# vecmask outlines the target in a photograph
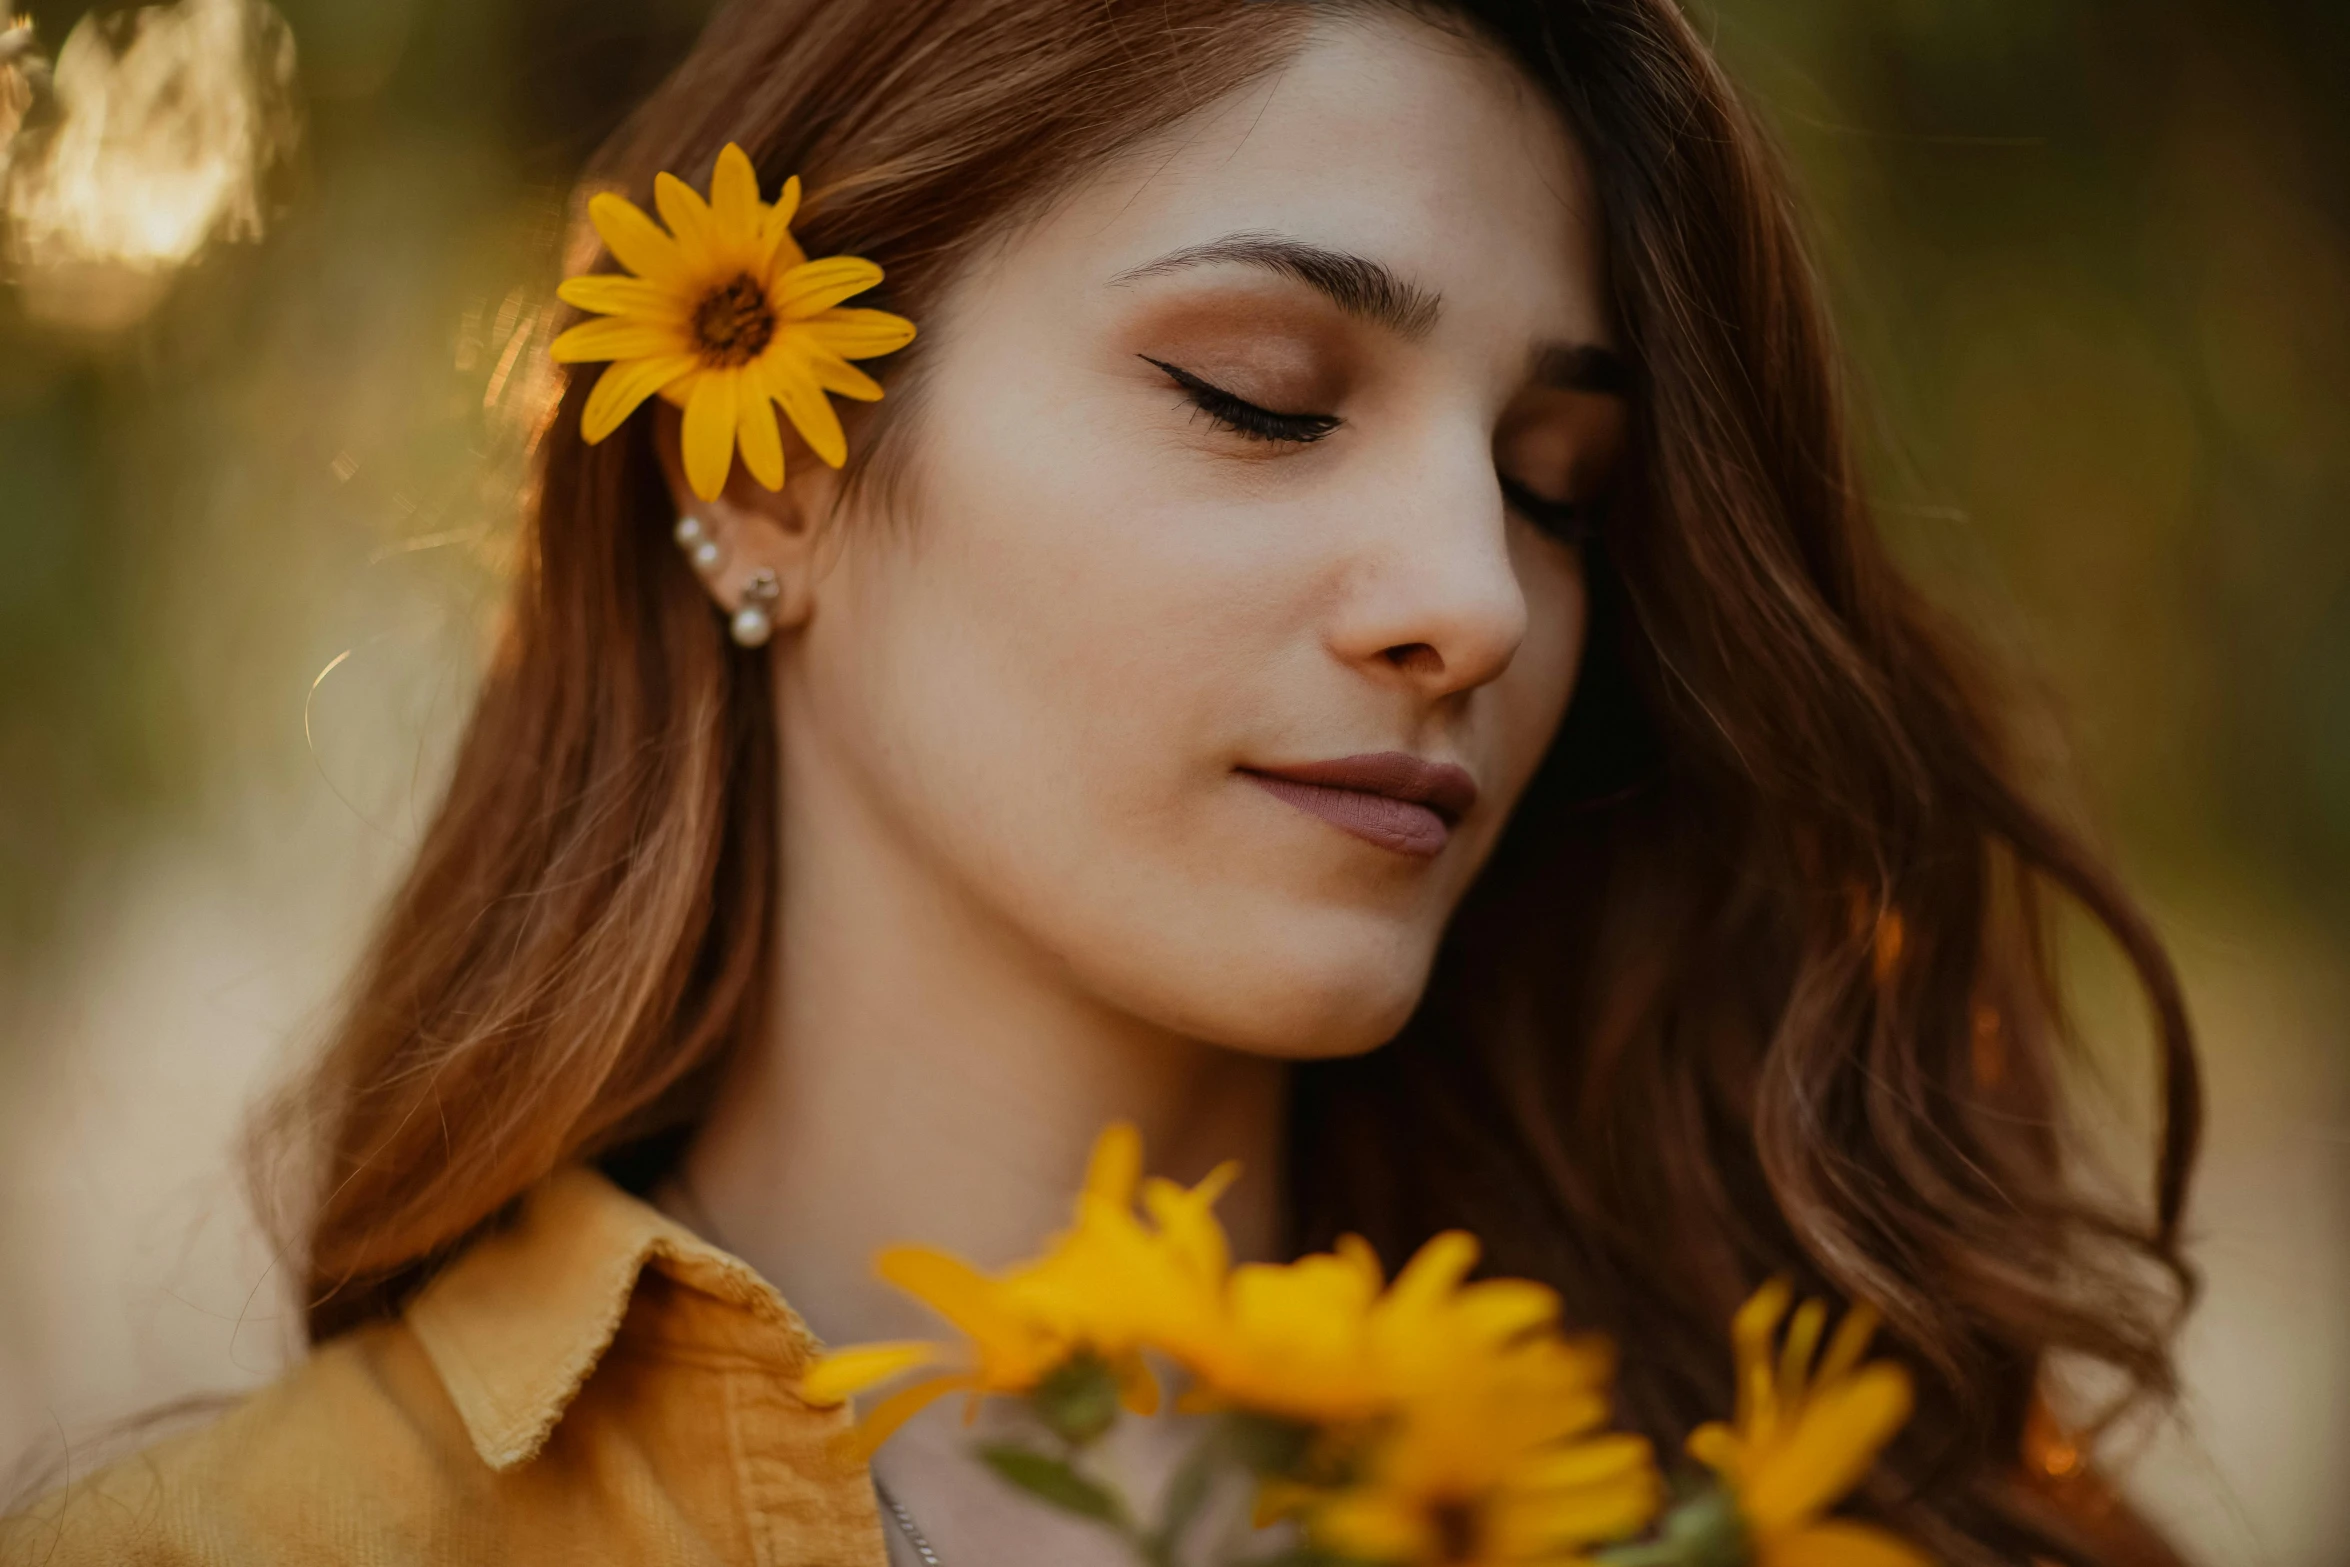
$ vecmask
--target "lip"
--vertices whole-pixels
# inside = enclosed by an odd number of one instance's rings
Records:
[[[1249,780],[1290,805],[1374,845],[1413,858],[1434,858],[1447,846],[1453,827],[1474,807],[1479,790],[1470,773],[1455,764],[1431,762],[1402,752],[1379,752],[1280,767],[1244,767],[1238,770]]]

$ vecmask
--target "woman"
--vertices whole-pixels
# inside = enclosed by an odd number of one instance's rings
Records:
[[[1543,1278],[1623,1349],[1621,1417],[1669,1450],[1729,1398],[1720,1326],[1765,1276],[1876,1304],[1920,1384],[1919,1412],[1862,1501],[1950,1564],[2106,1560],[2095,1530],[2023,1461],[2043,1368],[2071,1356],[2160,1395],[2187,1275],[2175,1241],[2197,1124],[2196,1069],[2174,977],[2146,925],[2081,845],[2024,796],[1983,673],[1888,563],[1858,491],[1811,279],[1762,140],[1669,0],[740,0],[604,155],[595,182],[643,199],[664,170],[701,185],[729,141],[749,149],[765,192],[802,175],[801,245],[881,263],[880,303],[920,324],[832,467],[795,441],[777,490],[730,463],[719,495],[675,408],[654,399],[599,445],[581,433],[596,372],[575,374],[544,441],[524,576],[451,786],[321,1066],[282,1108],[314,1356],[230,1417],[35,1508],[6,1540],[57,1562],[910,1561],[864,1478],[823,1458],[840,1419],[792,1394],[813,1346],[914,1328],[866,1272],[877,1244],[915,1237],[1000,1262],[1049,1229],[1096,1130],[1127,1116],[1171,1175],[1238,1154],[1251,1172],[1222,1210],[1243,1252],[1275,1256],[1362,1232],[1392,1263],[1440,1227],[1473,1228],[1494,1271]],[[2126,1213],[2069,1185],[2044,918],[2053,898],[2078,906],[2129,958],[2154,1013],[2166,1089],[2151,1212]],[[928,1415],[881,1456],[879,1477],[947,1563],[1109,1562],[1111,1545],[999,1495]]]

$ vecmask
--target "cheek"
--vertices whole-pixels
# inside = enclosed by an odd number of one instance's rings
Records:
[[[862,564],[834,662],[854,704],[839,716],[864,728],[899,797],[931,819],[925,837],[952,839],[953,853],[1018,897],[1075,860],[1101,867],[1113,847],[1124,857],[1183,835],[1181,813],[1198,808],[1204,774],[1221,769],[1234,692],[1266,651],[1249,640],[1279,617],[1250,611],[1265,578],[1239,529],[1223,532],[1194,506],[1176,516],[1148,499],[1167,490],[1154,448],[1075,399],[1032,390],[967,396],[945,387],[928,411],[914,488],[918,514]]]

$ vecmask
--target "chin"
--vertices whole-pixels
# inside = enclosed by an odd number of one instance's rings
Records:
[[[1255,953],[1235,963],[1213,982],[1215,994],[1201,1009],[1209,1015],[1189,1031],[1210,1042],[1247,1053],[1298,1061],[1335,1059],[1363,1054],[1383,1046],[1400,1032],[1420,1000],[1428,976],[1429,960],[1400,959],[1390,950],[1375,954]]]

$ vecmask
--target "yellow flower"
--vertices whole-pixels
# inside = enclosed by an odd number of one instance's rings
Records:
[[[1553,1420],[1512,1421],[1504,1408],[1494,1408],[1491,1421],[1464,1427],[1448,1421],[1421,1425],[1409,1420],[1378,1449],[1363,1479],[1302,1507],[1314,1542],[1346,1558],[1427,1567],[1560,1567],[1588,1561],[1587,1548],[1636,1534],[1654,1518],[1663,1491],[1648,1443],[1639,1437],[1586,1430],[1562,1438],[1528,1441],[1528,1429],[1552,1426]]]
[[[1250,1265],[1232,1271],[1222,1321],[1201,1342],[1171,1347],[1198,1379],[1196,1404],[1238,1408],[1308,1423],[1328,1424],[1371,1419],[1471,1374],[1504,1347],[1556,1324],[1557,1296],[1543,1286],[1518,1279],[1460,1283],[1477,1257],[1476,1241],[1463,1232],[1448,1232],[1426,1243],[1384,1292],[1378,1258],[1358,1236],[1342,1237],[1335,1253],[1311,1255],[1284,1266]]]
[[[1612,1366],[1605,1350],[1560,1336],[1554,1292],[1523,1280],[1462,1283],[1478,1252],[1472,1237],[1452,1231],[1426,1244],[1383,1293],[1377,1260],[1359,1239],[1347,1237],[1334,1255],[1308,1257],[1286,1269],[1237,1270],[1232,1278],[1224,1339],[1194,1365],[1210,1401],[1319,1426],[1323,1432],[1323,1464],[1353,1473],[1332,1487],[1271,1481],[1259,1498],[1259,1519],[1299,1514],[1317,1543],[1343,1556],[1368,1561],[1489,1567],[1580,1561],[1583,1547],[1635,1533],[1655,1515],[1662,1488],[1646,1441],[1604,1433]]]
[[[1380,1268],[1367,1245],[1348,1235],[1335,1254],[1312,1254],[1285,1265],[1251,1264],[1232,1271],[1211,1330],[1173,1349],[1196,1379],[1185,1408],[1237,1408],[1307,1423],[1363,1420],[1379,1412],[1388,1403],[1373,1374],[1367,1349],[1368,1322],[1381,1290]]]
[[[1773,1281],[1742,1306],[1731,1328],[1739,1376],[1735,1425],[1708,1424],[1691,1435],[1689,1453],[1720,1474],[1737,1501],[1754,1567],[1931,1567],[1928,1559],[1905,1541],[1871,1525],[1821,1517],[1865,1476],[1876,1456],[1908,1418],[1913,1396],[1907,1372],[1891,1362],[1861,1363],[1877,1321],[1866,1304],[1849,1311],[1814,1367],[1827,1314],[1824,1303],[1809,1300],[1796,1310],[1781,1344],[1777,1330],[1793,1298],[1785,1281]]]
[[[900,1390],[879,1402],[859,1423],[857,1447],[867,1455],[925,1405],[951,1392],[1016,1396],[1033,1393],[1056,1372],[1089,1355],[1115,1375],[1122,1403],[1139,1414],[1157,1408],[1157,1385],[1142,1357],[1143,1348],[1200,1338],[1214,1312],[1226,1265],[1223,1236],[1208,1210],[1237,1172],[1227,1164],[1190,1190],[1157,1179],[1140,1183],[1141,1141],[1131,1125],[1107,1128],[1096,1144],[1071,1228],[1056,1238],[1044,1256],[992,1278],[944,1251],[917,1246],[890,1247],[876,1259],[880,1275],[929,1305],[964,1335],[967,1365]],[[893,1342],[851,1347],[828,1355],[804,1377],[801,1390],[813,1403],[831,1403],[950,1355],[949,1347],[929,1342]],[[1138,1184],[1160,1227],[1153,1232],[1134,1213]]]
[[[725,487],[738,444],[748,470],[770,491],[784,484],[785,461],[776,405],[819,458],[837,468],[846,460],[846,438],[826,393],[869,401],[882,397],[882,387],[847,361],[887,354],[913,340],[913,323],[877,309],[842,308],[843,301],[880,283],[884,273],[870,261],[845,255],[809,261],[789,231],[801,198],[798,178],[789,179],[772,207],[761,200],[756,172],[742,148],[730,143],[717,159],[709,201],[666,172],[655,179],[656,204],[667,231],[633,204],[608,192],[592,199],[588,215],[613,257],[634,276],[601,274],[570,279],[558,290],[563,301],[601,317],[563,332],[551,349],[559,363],[610,363],[589,398],[581,428],[590,445],[604,440],[656,393],[684,410],[683,455],[689,485],[704,500],[716,499]]]

